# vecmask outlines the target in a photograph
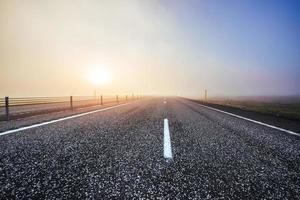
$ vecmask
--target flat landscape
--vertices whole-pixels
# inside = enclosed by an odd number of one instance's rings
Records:
[[[70,118],[57,113],[9,121],[0,123],[1,132],[0,141],[0,196],[5,199],[83,199],[112,199],[116,198],[131,199],[277,199],[300,199],[300,138],[298,133],[293,134],[223,113],[184,98],[160,98],[147,98],[111,107],[95,109],[91,112],[79,116],[75,114]],[[171,142],[172,159],[167,161],[164,155],[164,133],[164,119],[168,119]],[[17,129],[25,126],[27,129]],[[62,119],[57,121],[53,119]]]
[[[262,97],[255,99],[254,97],[251,101],[251,97],[245,97],[245,99],[241,100],[228,99],[218,100],[212,100],[208,101],[209,103],[227,106],[244,110],[257,112],[263,114],[284,118],[292,120],[296,120],[300,121],[300,96],[295,96],[297,97]]]

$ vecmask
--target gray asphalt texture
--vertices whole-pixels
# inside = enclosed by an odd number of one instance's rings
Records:
[[[167,103],[163,104],[164,98],[156,98],[137,101],[125,106],[93,114],[7,135],[0,136],[0,199],[300,199],[300,137],[295,136],[204,108],[198,104],[181,98],[167,98]],[[163,157],[163,118],[168,118],[171,137],[173,156],[173,162],[167,163]]]

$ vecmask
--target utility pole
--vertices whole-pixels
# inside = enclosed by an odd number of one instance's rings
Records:
[[[205,101],[207,101],[207,89],[205,89]]]

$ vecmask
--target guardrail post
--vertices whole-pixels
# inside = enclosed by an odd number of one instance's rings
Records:
[[[6,117],[6,121],[9,121],[9,97],[5,97],[5,107]]]
[[[70,107],[73,112],[73,96],[70,96]]]
[[[103,105],[103,96],[102,94],[100,98],[101,98],[100,102],[101,100],[101,105]]]

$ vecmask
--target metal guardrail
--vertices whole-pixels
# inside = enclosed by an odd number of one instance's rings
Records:
[[[17,98],[9,98],[11,97],[0,98],[0,108],[5,108],[4,120],[9,121],[12,114],[11,115],[10,109],[19,107],[24,106],[29,106],[48,105],[52,104],[57,105],[61,105],[60,107],[50,108],[46,111],[67,110],[73,110],[77,108],[108,104],[109,103],[117,103],[130,100],[139,99],[141,96],[127,95],[101,95],[99,96],[73,96],[51,97],[39,97]],[[43,110],[43,109],[36,108],[32,110],[31,114],[32,113]],[[0,120],[1,122],[1,117]]]

